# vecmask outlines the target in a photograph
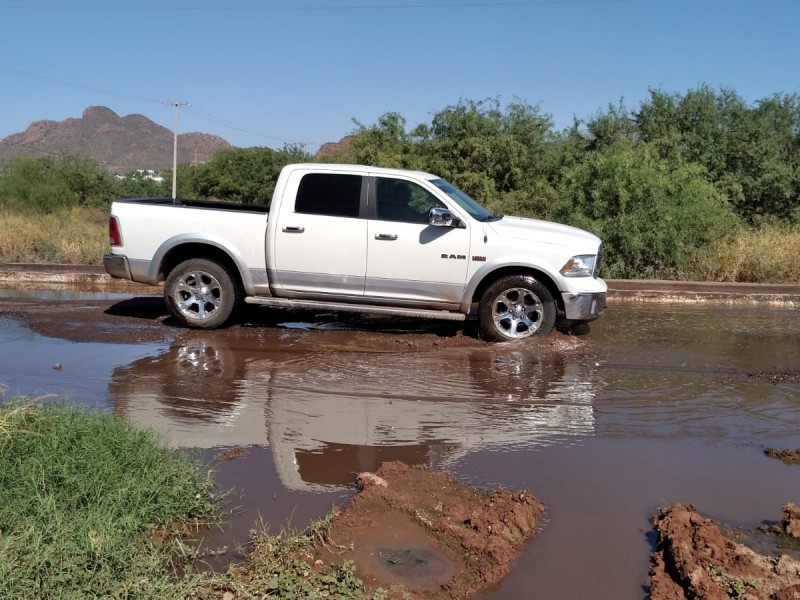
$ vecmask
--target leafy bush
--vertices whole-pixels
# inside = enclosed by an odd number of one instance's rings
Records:
[[[178,172],[178,195],[182,197],[193,197],[223,199],[239,203],[269,205],[279,173],[285,165],[296,162],[307,162],[310,157],[298,146],[287,146],[281,151],[264,148],[235,149],[219,151],[210,162],[194,166],[182,166]]]
[[[16,156],[0,177],[0,203],[4,209],[12,209],[23,214],[40,213],[47,213],[77,206],[106,206],[113,195],[114,181],[112,176],[98,167],[95,163],[85,158],[65,155],[57,157],[33,158],[25,156]]]
[[[603,239],[606,250],[606,277],[617,278],[684,278],[689,264],[701,261],[707,247],[737,228],[737,219],[726,200],[706,178],[704,169],[692,164],[673,165],[661,160],[651,146],[641,143],[634,146],[626,142],[620,142],[593,153],[565,173],[558,187],[559,201],[553,215],[555,219],[593,231]]]
[[[720,241],[746,225],[756,232],[764,224],[800,223],[800,94],[776,94],[749,104],[733,91],[702,86],[680,94],[650,89],[650,97],[633,111],[620,102],[565,130],[554,131],[551,116],[518,99],[504,106],[497,100],[462,100],[433,114],[430,121],[408,129],[405,118],[397,112],[384,113],[370,126],[355,121],[355,129],[337,149],[315,159],[297,146],[224,150],[206,164],[178,167],[178,192],[181,197],[214,198],[249,204],[269,204],[280,169],[288,163],[321,160],[424,170],[443,176],[495,212],[556,220],[588,229],[605,240],[608,260],[607,277],[685,277],[703,273],[712,278],[786,278],[782,263],[768,264],[761,254],[760,263],[722,272],[718,266]],[[37,159],[18,157],[0,173],[0,209],[22,214],[52,213],[76,207],[105,207],[114,196],[169,195],[171,172],[160,185],[132,177],[118,181],[87,160],[67,157]],[[43,237],[32,253],[49,261],[64,253]]]

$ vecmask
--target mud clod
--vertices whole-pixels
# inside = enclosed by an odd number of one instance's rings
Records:
[[[787,503],[782,507],[783,514],[783,518],[781,523],[782,531],[785,534],[796,539],[800,539],[800,507],[799,507],[792,503]]]
[[[768,448],[763,451],[766,456],[780,460],[786,464],[793,465],[800,465],[800,450],[796,449],[786,449]]]
[[[365,472],[360,474],[359,474],[356,480],[357,485],[362,489],[371,486],[388,487],[388,484],[386,480],[374,474],[374,473]]]
[[[706,600],[746,599],[751,600],[784,600],[800,598],[800,561],[786,555],[775,557],[761,555],[723,535],[715,522],[699,515],[692,504],[675,504],[657,515],[652,521],[658,535],[657,551],[652,555],[650,576],[651,598],[655,600],[675,600],[687,598]]]
[[[467,598],[504,577],[510,569],[514,559],[535,530],[537,521],[544,508],[529,491],[511,492],[500,488],[489,492],[462,485],[448,475],[419,466],[412,467],[401,463],[383,463],[375,474],[360,474],[359,481],[377,479],[385,481],[386,485],[362,484],[362,490],[345,509],[334,516],[328,536],[339,548],[353,548],[340,555],[322,551],[319,558],[329,561],[354,560],[358,574],[370,589],[382,588],[389,591],[389,598],[401,597],[440,599]]]

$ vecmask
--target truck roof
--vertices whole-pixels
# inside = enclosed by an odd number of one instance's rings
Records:
[[[285,169],[296,169],[322,171],[345,171],[351,173],[359,173],[383,176],[412,176],[422,179],[430,180],[441,179],[436,175],[421,171],[403,169],[376,167],[363,165],[347,164],[307,163],[295,163],[286,165]]]

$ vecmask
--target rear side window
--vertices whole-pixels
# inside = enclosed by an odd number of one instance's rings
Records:
[[[299,213],[358,218],[361,200],[361,176],[357,175],[312,173],[303,176],[300,182],[295,203],[295,212]]]

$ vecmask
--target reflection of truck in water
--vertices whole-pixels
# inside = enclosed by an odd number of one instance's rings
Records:
[[[110,395],[115,411],[162,433],[176,446],[199,447],[269,445],[279,476],[286,487],[299,490],[350,483],[358,471],[373,470],[384,460],[403,460],[410,463],[445,463],[473,451],[548,444],[568,436],[592,434],[594,428],[592,371],[581,361],[555,353],[543,358],[526,352],[498,352],[496,348],[455,348],[434,353],[385,353],[343,352],[295,353],[257,347],[233,349],[208,335],[176,346],[157,356],[144,358],[116,370],[110,382]]]
[[[255,445],[270,446],[279,476],[287,487],[300,490],[329,485],[347,485],[359,471],[376,469],[381,462],[394,459],[412,463],[442,464],[476,450],[548,444],[568,436],[592,434],[594,427],[592,372],[578,360],[555,353],[544,358],[522,351],[499,352],[503,347],[439,350],[435,353],[291,352],[254,346],[230,348],[226,342],[207,335],[173,346],[158,356],[142,358],[115,371],[108,388],[115,411],[161,433],[175,446],[206,448]]]
[[[550,333],[558,316],[575,323],[598,319],[605,307],[606,285],[599,276],[602,254],[600,239],[584,230],[543,221],[494,215],[445,180],[423,172],[349,165],[286,165],[278,178],[270,207],[190,200],[148,199],[118,200],[112,204],[109,225],[111,252],[104,257],[104,266],[111,276],[154,285],[164,282],[165,301],[177,320],[192,327],[210,329],[224,325],[243,301],[259,305],[398,315],[462,321],[476,306],[481,330],[486,339],[500,341]]]

